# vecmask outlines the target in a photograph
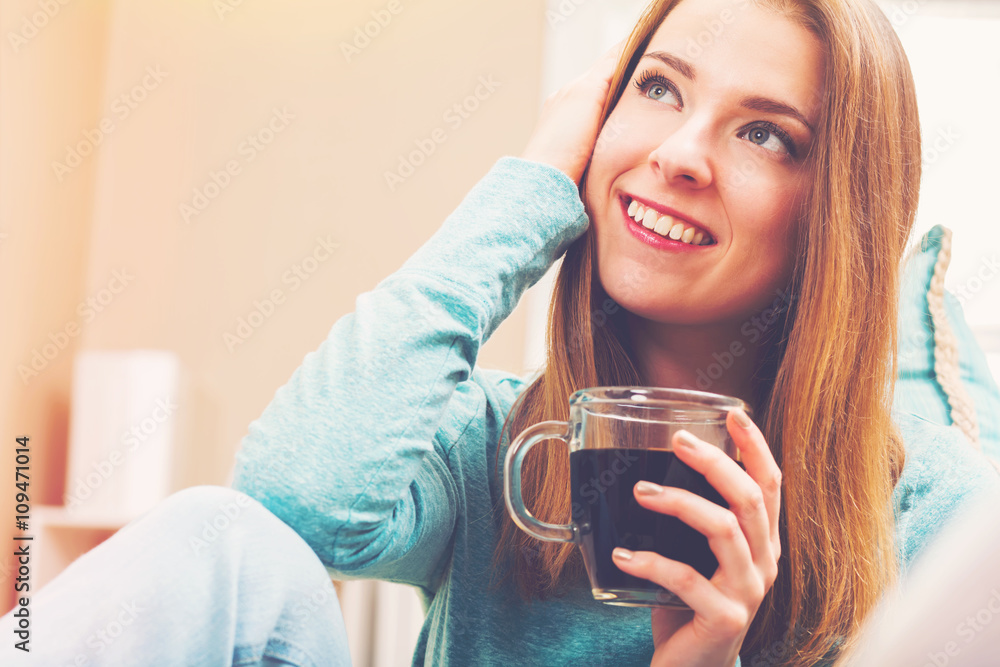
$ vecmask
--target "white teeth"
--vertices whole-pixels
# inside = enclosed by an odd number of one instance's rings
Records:
[[[690,245],[710,245],[712,242],[710,237],[702,231],[690,226],[667,215],[659,215],[655,210],[647,208],[635,200],[631,200],[626,213],[638,223],[660,235],[675,240],[679,240]]]
[[[651,209],[647,209],[643,217],[642,222],[643,226],[649,229],[653,229],[655,226],[658,219],[658,215],[655,211]]]

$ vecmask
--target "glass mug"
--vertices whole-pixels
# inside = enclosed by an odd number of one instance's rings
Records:
[[[583,388],[570,396],[570,421],[544,421],[528,427],[513,440],[504,460],[504,497],[509,514],[520,528],[540,540],[571,542],[580,546],[594,599],[609,604],[627,606],[690,608],[677,595],[648,580],[625,573],[611,560],[614,547],[653,552],[690,565],[708,579],[719,566],[706,537],[677,518],[647,509],[637,503],[632,489],[640,479],[666,486],[685,488],[724,507],[729,506],[702,475],[674,457],[672,435],[681,428],[718,447],[739,463],[739,454],[726,427],[727,412],[738,407],[751,414],[749,406],[741,399],[705,392],[653,387],[609,387]],[[521,487],[522,461],[532,446],[545,439],[561,439],[570,449],[570,479],[553,479],[547,483],[571,485],[572,523],[552,524],[538,520],[524,506]]]

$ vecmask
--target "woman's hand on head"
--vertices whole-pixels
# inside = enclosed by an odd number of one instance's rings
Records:
[[[521,157],[551,165],[561,170],[579,185],[580,181],[592,154],[599,131],[600,118],[617,61],[625,44],[624,39],[608,51],[604,56],[583,75],[549,95],[543,105],[539,120]]]
[[[720,565],[710,580],[684,564],[647,551],[637,551],[630,561],[615,557],[614,562],[622,571],[654,582],[677,594],[693,611],[653,607],[651,619],[655,650],[651,666],[733,667],[744,638],[762,600],[775,581],[780,550],[778,526],[781,473],[761,432],[751,421],[747,427],[740,426],[736,412],[730,412],[726,425],[743,459],[745,471],[719,448],[694,438],[694,447],[685,446],[681,438],[674,438],[676,456],[704,476],[729,504],[730,510],[683,489],[667,488],[655,495],[634,494],[641,506],[676,517],[705,535]]]

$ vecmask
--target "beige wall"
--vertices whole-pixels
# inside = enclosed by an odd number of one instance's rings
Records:
[[[69,2],[24,44],[9,40],[40,7],[36,0],[11,0],[0,5],[0,213],[0,264],[4,322],[0,347],[5,375],[0,390],[3,443],[0,478],[13,480],[13,437],[32,436],[32,503],[62,502],[73,353],[80,349],[161,348],[177,351],[190,378],[190,393],[181,403],[178,461],[183,465],[174,489],[201,483],[224,484],[245,429],[339,317],[353,310],[355,298],[399,267],[434,231],[499,156],[520,154],[537,117],[545,2],[472,3],[459,0],[399,0],[388,24],[349,63],[340,46],[389,2],[330,3],[318,0],[259,3],[218,0],[236,6],[220,17],[212,3],[169,0]],[[523,373],[524,303],[481,351],[480,364]],[[222,337],[276,288],[285,299],[247,340],[231,351]],[[394,192],[383,177],[437,127],[446,139]],[[17,369],[70,323],[82,329],[37,376],[22,382]],[[185,221],[179,208],[232,160],[240,170],[202,212]],[[107,287],[117,269],[134,277],[90,323],[83,323],[76,305]],[[58,175],[51,164],[102,124],[113,129],[77,167]],[[314,251],[319,236],[339,245],[297,289],[282,276]],[[443,118],[447,109],[475,92],[482,78],[499,83],[460,124]],[[246,138],[267,128],[277,108],[293,116],[251,160]],[[1,539],[9,541],[13,512],[12,483],[0,495]],[[3,611],[13,605],[10,583],[3,577]],[[134,105],[125,116],[122,94]],[[4,549],[3,573],[12,566]]]
[[[94,159],[80,165],[73,177],[57,183],[49,166],[64,144],[74,139],[101,105],[110,3],[104,0],[63,7],[60,13],[25,43],[12,44],[10,34],[20,35],[24,18],[39,10],[34,1],[16,0],[0,3],[0,243],[0,308],[4,321],[0,329],[0,355],[4,377],[0,385],[0,478],[5,481],[0,497],[0,540],[9,545],[14,526],[14,438],[28,434],[32,451],[29,492],[32,504],[61,502],[61,484],[64,477],[72,358],[82,336],[67,337],[65,346],[38,375],[22,380],[16,369],[19,365],[30,366],[32,350],[41,348],[69,322],[76,322],[76,305],[84,296],[97,168]],[[10,579],[12,549],[3,549],[0,558],[0,601],[5,612],[13,605],[13,583]]]

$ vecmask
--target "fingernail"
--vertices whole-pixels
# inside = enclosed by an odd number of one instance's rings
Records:
[[[630,550],[618,547],[613,550],[612,557],[621,560],[631,560],[635,554]]]
[[[691,450],[696,450],[699,446],[699,441],[689,432],[683,429],[676,432],[675,436],[681,445],[686,447]]]
[[[642,480],[638,482],[635,487],[636,492],[640,495],[650,496],[659,494],[663,491],[663,487],[654,483]]]
[[[734,410],[734,415],[737,422],[740,426],[746,429],[750,428],[752,426],[752,422],[746,413],[741,409]]]

